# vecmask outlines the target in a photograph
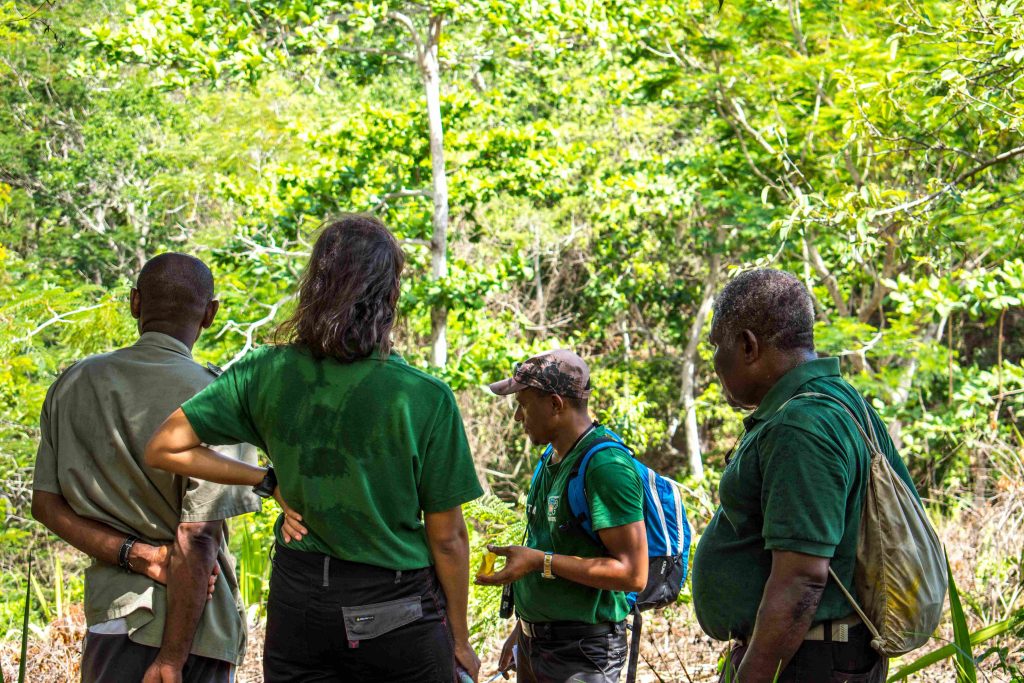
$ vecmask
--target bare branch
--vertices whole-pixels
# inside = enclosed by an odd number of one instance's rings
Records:
[[[1008,150],[960,174],[952,181],[943,186],[942,189],[912,201],[901,204],[891,208],[877,211],[872,213],[873,218],[888,216],[915,208],[919,206],[933,201],[966,180],[990,167],[1004,162],[1024,154],[1024,145]]]
[[[253,338],[256,332],[262,327],[272,322],[281,307],[295,297],[294,293],[286,296],[271,305],[261,304],[267,308],[268,312],[264,317],[250,323],[244,327],[233,320],[229,320],[217,336],[218,338],[229,331],[240,332],[245,336],[245,344],[224,367],[226,369],[239,360],[254,347]]]
[[[310,258],[311,252],[307,251],[291,251],[285,248],[274,246],[268,246],[259,244],[250,238],[243,237],[239,240],[249,248],[249,253],[253,255],[262,255],[267,254],[283,256],[294,258]]]
[[[111,302],[101,302],[101,303],[88,306],[64,313],[56,315],[38,326],[26,335],[12,341],[15,343],[21,343],[29,340],[44,329],[56,323],[67,323],[69,317],[108,305]]]
[[[368,54],[394,57],[414,63],[418,61],[417,57],[410,53],[393,50],[389,50],[357,46],[338,46],[337,49],[344,52],[363,54]]]
[[[393,10],[387,13],[387,17],[399,23],[405,28],[412,38],[416,47],[417,61],[422,63],[425,52],[423,43],[411,18],[405,14]]]

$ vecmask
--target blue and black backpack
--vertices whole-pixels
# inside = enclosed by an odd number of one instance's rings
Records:
[[[603,437],[597,440],[575,463],[569,477],[566,492],[570,512],[579,531],[586,534],[598,545],[603,545],[592,527],[585,483],[586,469],[595,454],[605,449],[618,449],[628,454],[643,484],[644,492],[644,519],[648,544],[649,568],[647,585],[642,592],[626,594],[633,611],[632,639],[627,681],[635,680],[641,624],[640,612],[666,606],[675,602],[687,576],[691,534],[679,485],[673,480],[659,474],[640,462],[617,435],[609,431],[613,438]],[[534,474],[535,480],[554,447],[549,445],[542,455]]]

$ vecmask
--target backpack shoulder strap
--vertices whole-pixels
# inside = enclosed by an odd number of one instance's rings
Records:
[[[535,485],[541,473],[542,469],[553,451],[553,447],[549,444],[542,453],[534,469],[527,497],[528,504],[532,500],[535,489]]]
[[[553,446],[549,444],[542,453],[534,469],[533,477],[534,481],[539,475],[543,466],[553,451]]]
[[[632,457],[632,451],[620,440],[614,438],[602,437],[585,452],[575,463],[568,479],[567,492],[570,513],[580,528],[596,543],[601,544],[599,537],[593,530],[585,482],[587,467],[594,455],[603,450],[616,449],[623,451]]]
[[[855,426],[862,436],[872,456],[882,454],[882,450],[874,430],[864,398],[860,397],[861,406],[864,420],[867,425],[867,431],[853,412],[846,404],[837,398],[820,392],[803,392],[792,397],[781,405],[776,411],[777,416],[787,405],[797,399],[804,397],[810,397],[824,399],[841,407],[849,416]]]

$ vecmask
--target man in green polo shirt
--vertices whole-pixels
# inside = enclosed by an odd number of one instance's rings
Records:
[[[575,463],[600,439],[610,437],[607,429],[590,418],[587,403],[590,393],[589,370],[583,360],[572,351],[558,350],[534,356],[516,367],[513,377],[489,386],[498,395],[514,394],[517,405],[515,416],[534,445],[550,444],[553,448],[531,483],[527,501],[528,530],[526,546],[491,547],[492,552],[507,557],[505,568],[493,575],[477,575],[477,582],[486,585],[514,584],[515,607],[519,620],[504,647],[498,669],[505,672],[511,665],[513,646],[517,644],[516,667],[519,681],[554,683],[568,682],[601,683],[618,681],[626,656],[625,619],[631,610],[625,593],[642,590],[647,582],[648,564],[642,483],[627,454],[620,449],[605,449],[594,455],[584,475],[592,525],[602,543],[597,544],[577,526],[569,509],[567,485]]]
[[[739,641],[731,654],[731,681],[749,683],[778,680],[784,682],[848,681],[852,683],[883,682],[888,664],[870,646],[870,635],[828,573],[830,565],[849,591],[855,592],[853,579],[858,533],[870,462],[870,451],[848,413],[832,399],[842,402],[854,414],[871,420],[884,452],[900,477],[913,489],[912,481],[881,420],[853,387],[840,377],[838,358],[818,358],[813,344],[814,308],[808,291],[795,276],[778,270],[760,269],[741,274],[726,286],[716,300],[710,342],[715,347],[714,366],[730,405],[754,411],[744,419],[745,433],[726,466],[720,485],[720,506],[702,536],[695,555],[692,584],[694,608],[701,626],[714,639]],[[831,398],[800,396],[811,391]]]
[[[154,431],[173,410],[216,378],[217,370],[192,361],[191,349],[203,329],[210,327],[218,309],[211,271],[199,259],[169,252],[146,262],[130,295],[131,314],[139,321],[140,338],[132,346],[83,359],[64,372],[49,389],[40,417],[41,437],[34,471],[32,513],[47,528],[94,559],[85,574],[85,609],[87,626],[81,669],[83,683],[190,681],[194,683],[228,683],[244,654],[247,633],[231,562],[222,532],[225,518],[259,509],[258,499],[247,489],[208,484],[149,468],[143,461],[144,447]],[[253,448],[236,449],[236,456],[256,460]],[[212,575],[216,583],[208,600]]]

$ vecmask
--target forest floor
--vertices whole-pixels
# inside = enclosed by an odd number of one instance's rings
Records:
[[[684,605],[674,610],[671,615],[659,614],[648,615],[644,624],[638,680],[644,683],[712,683],[717,680],[717,660],[723,654],[724,644],[711,640],[700,631],[689,607]],[[79,607],[68,616],[50,624],[40,637],[30,638],[26,681],[68,683],[79,680],[79,654],[85,630],[84,615]],[[244,664],[238,671],[237,683],[262,683],[261,662],[263,639],[263,624],[257,624],[250,631],[250,643]],[[8,641],[0,644],[0,662],[6,682],[17,681],[18,642]],[[501,638],[492,638],[478,652],[483,663],[480,680],[485,681],[495,673]],[[956,680],[951,663],[947,660],[908,680],[941,683],[952,683]],[[979,673],[979,681],[1000,682],[1010,681],[1011,677],[983,664]]]
[[[997,621],[1019,605],[1022,590],[1019,573],[1024,562],[1024,535],[1020,523],[1024,517],[1024,477],[1001,490],[984,506],[966,510],[939,525],[939,533],[948,550],[952,569],[964,601],[972,631]],[[670,610],[645,614],[638,680],[647,683],[709,683],[717,680],[716,668],[726,645],[712,640],[700,631],[690,605],[681,603]],[[26,680],[35,683],[79,681],[79,658],[85,630],[84,615],[80,605],[72,606],[66,616],[30,634]],[[1011,636],[975,647],[975,656],[988,652],[978,669],[978,681],[1001,683],[1015,680],[999,663],[998,653],[987,649],[997,644],[1011,665],[1024,669],[1024,642]],[[237,676],[237,683],[262,683],[261,661],[264,632],[262,622],[252,625],[246,659]],[[9,638],[0,642],[0,665],[5,683],[16,682],[20,656],[18,639]],[[477,650],[483,663],[481,682],[494,675],[503,638],[494,635]],[[956,679],[952,662],[946,659],[907,680],[924,682],[953,683]],[[947,619],[929,650],[950,642],[952,635]],[[904,659],[908,662],[927,651],[921,650]],[[894,661],[890,670],[895,672],[899,665]]]

